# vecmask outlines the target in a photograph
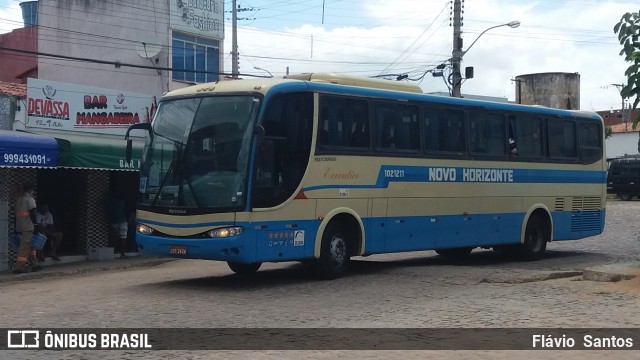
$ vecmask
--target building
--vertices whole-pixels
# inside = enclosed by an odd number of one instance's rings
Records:
[[[137,193],[139,158],[142,150],[144,133],[134,133],[134,161],[126,161],[124,134],[130,124],[151,120],[157,105],[156,99],[166,92],[200,82],[217,81],[223,72],[224,4],[222,0],[157,2],[150,0],[132,2],[39,0],[22,3],[25,27],[0,36],[0,62],[3,66],[0,88],[0,230],[0,271],[8,269],[13,255],[8,246],[8,237],[13,227],[12,212],[13,200],[26,180],[37,185],[37,203],[48,203],[57,223],[65,234],[61,255],[86,255],[94,248],[109,246],[106,205],[112,193],[117,192],[125,197],[129,211],[134,210]]]
[[[618,157],[630,155],[635,155],[639,154],[640,138],[640,126],[633,130],[633,119],[637,119],[640,114],[640,110],[631,111],[628,109],[620,110],[598,111],[598,113],[603,119],[606,127],[611,128],[611,136],[605,140],[606,150],[606,155],[607,159],[612,159]]]
[[[528,74],[516,76],[515,80],[516,102],[519,104],[532,105],[539,105],[559,109],[580,110],[580,74],[574,73],[548,72],[550,73],[542,73]]]

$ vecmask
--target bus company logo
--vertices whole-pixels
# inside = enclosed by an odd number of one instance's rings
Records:
[[[125,96],[121,93],[120,93],[116,96],[116,100],[118,104],[123,104],[123,103],[125,100]]]
[[[39,348],[39,343],[40,334],[39,330],[7,330],[7,348],[19,349],[34,348]]]

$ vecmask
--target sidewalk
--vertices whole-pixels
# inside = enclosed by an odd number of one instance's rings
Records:
[[[176,260],[171,258],[149,257],[140,256],[136,253],[128,253],[129,258],[120,259],[118,256],[111,260],[92,261],[86,260],[86,256],[61,256],[61,262],[56,262],[49,258],[46,259],[45,263],[41,263],[42,269],[36,272],[21,274],[14,274],[10,271],[0,272],[0,284],[5,282],[27,280],[38,279],[42,278],[60,276],[80,274],[103,271],[145,267],[156,266],[171,261]]]

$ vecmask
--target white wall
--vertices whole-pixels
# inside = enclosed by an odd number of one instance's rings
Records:
[[[147,66],[169,67],[169,30],[168,1],[139,0],[135,1],[113,0],[109,1],[87,0],[82,1],[70,0],[39,0],[39,20],[38,44],[39,52]],[[168,90],[171,81],[169,72],[127,67],[116,68],[112,65],[88,63],[49,58],[40,56],[38,60],[38,78],[43,79],[113,89],[117,89],[151,95],[160,95]],[[157,39],[163,46],[156,62],[139,56],[136,51],[136,46],[145,40]]]
[[[625,133],[615,133],[610,137],[605,140],[606,152],[606,156],[608,159],[627,155],[633,155],[638,154],[638,148],[639,132],[627,132]]]

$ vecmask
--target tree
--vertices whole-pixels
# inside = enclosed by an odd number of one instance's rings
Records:
[[[637,108],[640,101],[640,11],[633,13],[629,12],[624,14],[619,22],[614,26],[614,31],[618,36],[619,41],[623,48],[620,53],[621,56],[625,55],[625,61],[631,64],[625,72],[628,80],[626,85],[621,89],[620,93],[623,98],[632,98],[636,96],[632,106],[633,110]],[[640,115],[632,121],[634,130],[640,121]]]

